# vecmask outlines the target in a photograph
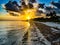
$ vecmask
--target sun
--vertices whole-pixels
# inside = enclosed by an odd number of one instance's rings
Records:
[[[28,16],[26,17],[28,21],[29,20],[32,19]]]
[[[29,20],[35,18],[35,14],[36,10],[34,9],[26,9],[28,10],[24,10],[24,15],[27,20]]]

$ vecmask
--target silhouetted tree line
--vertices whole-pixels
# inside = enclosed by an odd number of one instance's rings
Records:
[[[48,14],[47,15],[47,16],[56,17],[56,13],[57,12],[53,11]]]

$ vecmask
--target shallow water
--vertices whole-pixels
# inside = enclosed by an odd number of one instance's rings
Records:
[[[24,34],[28,29],[30,25],[29,22],[16,21],[0,21],[0,45],[21,45],[21,40]]]
[[[41,22],[44,24],[51,27],[58,27],[56,28],[60,29],[60,23],[50,22]]]
[[[34,23],[33,21],[29,21],[28,23],[27,21],[0,21],[0,45],[46,45],[47,44],[48,45],[48,43],[51,43],[44,38],[43,38],[44,36],[42,35],[42,33],[40,33],[40,31],[38,30],[37,26]],[[38,38],[41,38],[41,39],[45,40],[45,41],[40,41],[40,39],[38,40]],[[49,44],[49,45],[51,45],[51,44]],[[36,33],[36,34],[35,34]],[[34,40],[35,40],[35,41]],[[40,41],[40,42],[39,41]],[[46,42],[45,41],[46,41]],[[48,43],[47,43],[48,42]],[[46,44],[45,43],[46,43]]]

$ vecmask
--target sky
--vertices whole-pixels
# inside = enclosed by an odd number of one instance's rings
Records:
[[[58,1],[60,0],[37,0],[38,3],[46,3],[44,4],[49,5],[51,1],[59,2]]]
[[[0,0],[0,13],[6,13],[6,9],[5,11],[2,7],[2,4],[6,4],[9,0]],[[50,3],[52,0],[35,0],[39,3],[45,3],[45,5],[50,5]],[[53,1],[57,2],[59,0],[53,0]],[[19,4],[19,0],[14,0],[17,1]]]

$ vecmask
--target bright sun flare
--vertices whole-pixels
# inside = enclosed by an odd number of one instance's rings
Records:
[[[26,9],[28,10],[24,10],[24,14],[26,19],[29,20],[35,17],[35,14],[36,10],[34,9]]]

